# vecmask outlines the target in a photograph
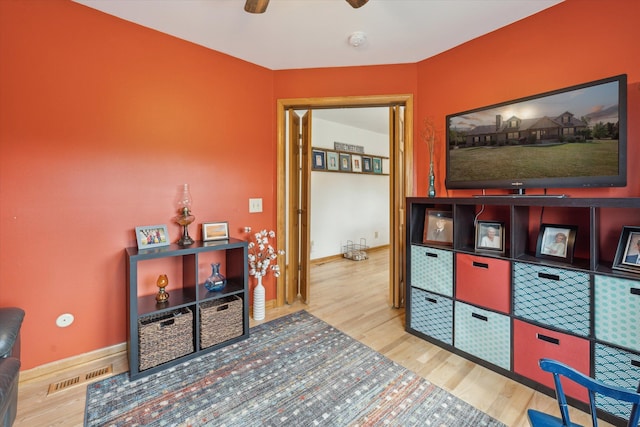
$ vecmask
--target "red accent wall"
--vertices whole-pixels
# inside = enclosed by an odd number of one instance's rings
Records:
[[[276,99],[345,96],[360,96],[398,94],[416,94],[418,88],[417,73],[417,64],[397,64],[391,65],[369,66],[283,70],[275,72],[275,93]]]
[[[627,188],[563,190],[556,191],[579,197],[617,197],[640,196],[640,171],[633,160],[640,159],[640,100],[640,29],[637,18],[640,14],[640,2],[632,0],[566,0],[560,4],[419,63],[418,68],[418,86],[419,110],[415,121],[417,126],[427,116],[437,124],[440,138],[436,151],[437,195],[442,196],[462,196],[479,192],[447,191],[444,186],[445,170],[445,119],[446,115],[591,81],[620,74],[628,74],[628,160],[628,184]],[[428,152],[425,144],[416,141],[415,165],[426,165],[416,168],[417,195],[426,196],[428,184]]]
[[[23,370],[125,341],[126,334],[124,247],[135,245],[135,225],[167,224],[173,241],[179,238],[179,229],[171,220],[179,187],[183,182],[191,184],[196,222],[228,220],[232,237],[243,237],[242,229],[246,224],[255,228],[275,228],[276,151],[275,111],[276,99],[360,95],[414,94],[416,130],[423,117],[431,117],[443,127],[446,114],[621,73],[629,75],[629,150],[632,160],[640,155],[640,71],[640,30],[636,21],[640,6],[635,0],[569,0],[548,10],[417,64],[274,71],[150,30],[66,0],[0,1],[0,306],[18,305],[27,311],[22,338]],[[614,196],[639,196],[640,171],[631,166],[628,188],[580,191],[575,195]],[[427,149],[415,140],[415,171],[416,195],[426,194]],[[438,195],[444,195],[444,160],[442,144],[437,151]],[[62,329],[55,326],[55,318],[66,311],[75,314],[75,324]],[[248,214],[248,198],[263,197],[264,213]],[[267,299],[275,298],[274,281],[266,281]],[[191,227],[192,237],[200,238],[199,227]]]
[[[0,1],[0,306],[17,305],[27,310],[22,332],[23,370],[126,341],[125,246],[135,246],[135,225],[167,224],[172,242],[179,238],[180,228],[171,220],[176,214],[175,202],[182,183],[190,183],[197,226],[190,227],[192,237],[200,239],[200,223],[228,220],[231,236],[244,238],[243,227],[268,228],[275,226],[275,108],[272,71],[136,25],[69,1]],[[263,214],[248,214],[248,198],[263,197]],[[65,329],[54,325],[58,314],[73,313],[76,321]],[[270,298],[274,298],[273,283],[269,283]]]

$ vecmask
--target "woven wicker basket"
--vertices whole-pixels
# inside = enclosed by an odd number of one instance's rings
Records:
[[[141,371],[158,365],[188,354],[194,352],[193,337],[193,312],[187,307],[175,311],[142,317],[138,320],[139,332],[139,370]]]
[[[200,330],[201,348],[206,348],[242,335],[243,333],[243,300],[237,296],[230,296],[219,299],[208,301],[200,305],[200,313],[201,325]]]

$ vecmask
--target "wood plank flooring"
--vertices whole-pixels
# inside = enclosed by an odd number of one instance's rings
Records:
[[[390,308],[388,304],[388,250],[371,251],[369,260],[359,261],[339,259],[313,264],[311,272],[311,302],[308,306],[300,302],[268,310],[265,322],[289,313],[304,309],[381,353],[506,424],[515,427],[529,426],[526,416],[526,409],[534,408],[554,414],[558,412],[555,400],[483,367],[404,332],[404,310]],[[111,354],[107,351],[81,357],[82,363],[72,366],[62,363],[63,369],[53,373],[37,376],[30,372],[25,373],[19,387],[18,415],[15,426],[82,426],[85,404],[86,382],[47,396],[48,385],[112,363],[114,374],[128,370],[122,344]],[[585,425],[590,425],[589,415],[571,408],[572,421]],[[612,426],[601,421],[600,426]],[[251,320],[251,325],[262,323]]]

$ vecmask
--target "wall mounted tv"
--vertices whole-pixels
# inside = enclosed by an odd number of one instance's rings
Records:
[[[612,77],[447,116],[446,187],[453,189],[514,189],[521,193],[531,188],[626,187],[626,133],[627,129],[626,94],[627,89],[626,74]]]

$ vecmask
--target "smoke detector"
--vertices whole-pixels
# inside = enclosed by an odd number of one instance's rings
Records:
[[[348,43],[352,46],[356,48],[366,43],[367,39],[366,35],[364,32],[360,31],[356,31],[351,34],[348,38]]]

